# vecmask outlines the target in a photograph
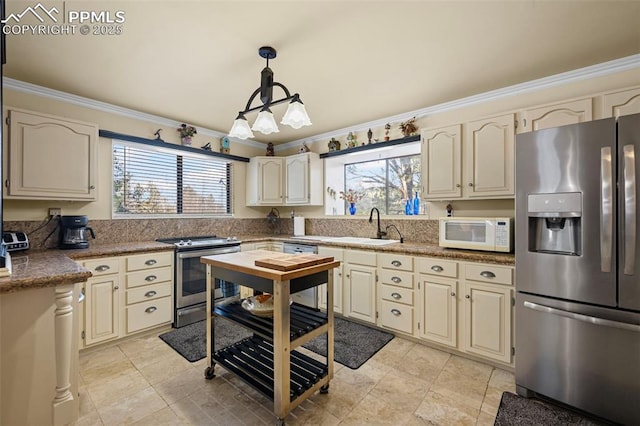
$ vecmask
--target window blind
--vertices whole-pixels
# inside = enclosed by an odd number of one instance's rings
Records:
[[[157,148],[131,142],[113,141],[113,158],[112,167],[113,177],[113,212],[115,216],[155,215],[164,216],[187,215],[228,215],[232,214],[231,163],[204,155],[186,153],[168,148]]]

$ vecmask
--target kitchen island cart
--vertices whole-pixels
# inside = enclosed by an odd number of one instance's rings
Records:
[[[205,378],[214,378],[214,367],[217,362],[273,401],[273,409],[279,424],[284,424],[284,418],[300,403],[317,391],[326,393],[333,373],[334,334],[333,297],[333,274],[329,272],[340,265],[339,261],[317,255],[298,255],[278,254],[263,250],[252,251],[202,257],[200,261],[207,265],[207,294],[211,294],[215,278],[231,282],[265,293],[271,293],[273,300],[273,316],[269,317],[255,315],[245,310],[239,302],[214,306],[211,297],[207,298],[207,321],[206,328],[208,365],[205,371]],[[223,348],[215,348],[213,337],[215,317],[224,317],[252,331],[252,336]],[[324,312],[297,304],[290,304],[290,294],[327,283],[328,309]],[[327,356],[324,364],[294,349],[321,335],[327,338]],[[267,268],[257,264],[272,264]]]

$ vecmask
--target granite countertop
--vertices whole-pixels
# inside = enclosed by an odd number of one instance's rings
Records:
[[[89,249],[73,250],[33,250],[12,254],[12,273],[10,277],[0,278],[0,294],[34,288],[39,288],[86,281],[91,275],[90,271],[80,266],[77,261],[85,259],[126,255],[148,252],[174,250],[171,245],[154,241],[106,244],[92,244]],[[435,244],[407,242],[403,243],[393,243],[381,246],[376,246],[330,241],[321,241],[285,235],[246,235],[238,236],[238,240],[249,243],[253,242],[270,241],[310,244],[391,253],[446,258],[452,260],[473,261],[511,266],[515,265],[515,254],[485,252],[442,248]]]

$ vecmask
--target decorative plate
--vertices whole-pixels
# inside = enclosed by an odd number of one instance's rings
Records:
[[[272,317],[274,308],[273,303],[273,297],[269,294],[264,294],[262,295],[254,296],[244,299],[241,304],[242,308],[254,315],[258,316],[267,317]],[[290,300],[290,304],[293,302]]]

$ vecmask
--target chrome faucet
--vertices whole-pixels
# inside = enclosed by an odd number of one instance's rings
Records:
[[[387,233],[386,232],[381,230],[380,223],[380,213],[378,209],[374,207],[371,210],[369,219],[369,223],[372,223],[373,214],[374,210],[377,212],[377,230],[376,237],[377,239],[381,239],[387,235]]]

